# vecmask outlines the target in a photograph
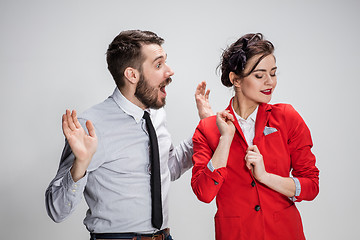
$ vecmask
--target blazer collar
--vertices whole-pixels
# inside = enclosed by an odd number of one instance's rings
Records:
[[[261,103],[258,108],[258,111],[256,116],[255,129],[255,136],[253,142],[256,143],[258,138],[262,136],[263,132],[264,129],[268,120],[272,109],[272,105],[264,103]],[[233,122],[235,126],[240,135],[246,144],[247,144],[243,133],[240,126],[239,125],[237,120]],[[230,112],[234,117],[235,120],[236,116],[233,110],[232,105],[233,98],[231,98],[230,102],[226,110],[229,110]]]

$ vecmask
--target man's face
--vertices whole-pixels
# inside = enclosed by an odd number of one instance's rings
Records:
[[[166,64],[166,60],[167,56],[162,47],[156,44],[151,44],[147,45],[142,45],[142,53],[145,58],[144,62],[143,62],[141,74],[139,82],[137,84],[135,95],[147,108],[151,108],[158,109],[164,106],[166,101],[166,94],[165,87],[172,81],[171,77],[174,73],[170,67]]]

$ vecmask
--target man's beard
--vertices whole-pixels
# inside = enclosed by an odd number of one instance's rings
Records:
[[[138,83],[136,87],[135,96],[144,104],[146,108],[149,108],[158,109],[162,107],[166,104],[166,99],[162,98],[160,102],[158,102],[158,93],[160,90],[150,86],[148,83],[147,79],[145,79],[144,74],[141,73],[141,75]],[[164,87],[170,83],[171,83],[172,79],[170,77],[164,81],[160,84],[159,88]]]

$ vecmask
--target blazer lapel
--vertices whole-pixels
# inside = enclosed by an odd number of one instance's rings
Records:
[[[232,106],[233,97],[230,101],[230,103],[226,110],[229,110],[230,112],[233,116],[235,120],[234,122],[233,122],[237,130],[237,131],[245,144],[246,144],[246,148],[244,149],[247,149],[248,145],[244,135],[242,131],[241,127],[240,127],[234,112]]]
[[[271,114],[272,106],[268,104],[263,103],[259,105],[258,111],[256,119],[255,128],[255,136],[253,141],[255,145],[256,144],[264,134],[264,130],[269,118]]]

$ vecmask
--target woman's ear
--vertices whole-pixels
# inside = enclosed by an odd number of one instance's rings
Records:
[[[132,84],[137,84],[137,82],[138,82],[140,78],[140,74],[138,70],[134,68],[130,67],[127,67],[124,71],[124,75],[126,79],[127,80]]]
[[[229,74],[229,78],[230,82],[234,85],[232,86],[239,87],[240,87],[240,77],[233,72],[230,72]]]

